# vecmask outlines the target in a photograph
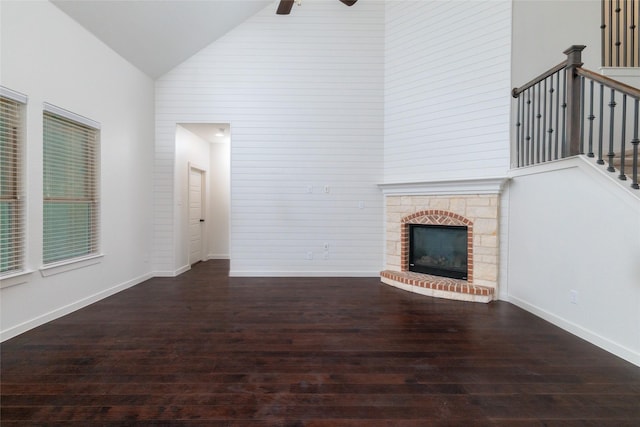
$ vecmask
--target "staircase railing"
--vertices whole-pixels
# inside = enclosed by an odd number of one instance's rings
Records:
[[[640,14],[640,0],[601,0],[601,65],[605,67],[636,67],[640,66]]]
[[[566,50],[567,59],[519,88],[514,88],[511,93],[516,100],[515,135],[515,161],[518,168],[585,153],[589,157],[596,158],[596,163],[607,166],[606,170],[613,173],[617,171],[619,180],[625,181],[630,178],[632,188],[639,189],[638,178],[639,148],[640,90],[594,72],[582,68],[581,53],[585,46],[575,45]]]

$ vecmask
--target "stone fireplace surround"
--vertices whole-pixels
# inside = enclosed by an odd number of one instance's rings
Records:
[[[499,240],[498,236],[499,210],[499,197],[505,178],[491,178],[489,179],[446,181],[400,184],[381,184],[385,199],[386,232],[385,269],[380,275],[383,283],[409,291],[430,296],[466,301],[481,302],[489,302],[496,298],[498,282]],[[408,264],[408,224],[456,225],[467,225],[468,241],[468,280],[461,280],[436,276],[409,271]]]

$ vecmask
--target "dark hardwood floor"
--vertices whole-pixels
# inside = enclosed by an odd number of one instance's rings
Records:
[[[209,261],[176,278],[156,278],[1,344],[1,426],[26,425],[122,426],[126,425],[209,426],[457,426],[640,426],[640,369],[505,302],[482,304],[448,301],[415,295],[383,285],[373,278],[227,278],[228,262]]]

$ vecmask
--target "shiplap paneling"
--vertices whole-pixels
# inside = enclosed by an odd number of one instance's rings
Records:
[[[350,8],[338,2],[306,0],[288,16],[275,16],[276,3],[256,15],[158,80],[156,84],[156,116],[155,223],[156,271],[175,271],[175,238],[172,229],[176,201],[171,184],[174,166],[175,124],[181,122],[229,122],[231,126],[231,275],[321,274],[326,275],[376,275],[382,266],[383,236],[382,197],[376,185],[383,177],[384,69],[384,4],[376,1],[362,1]],[[324,243],[330,243],[326,260]],[[313,260],[306,259],[307,252],[313,252]]]
[[[480,1],[394,1],[386,2],[385,15],[386,28],[385,53],[385,182],[404,182],[459,178],[503,176],[509,168],[509,141],[511,2],[502,0]]]

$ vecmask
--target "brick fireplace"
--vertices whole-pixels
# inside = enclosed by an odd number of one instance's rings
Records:
[[[499,196],[504,180],[500,179],[490,180],[454,181],[431,183],[381,185],[385,196],[386,231],[385,270],[381,272],[381,279],[384,283],[409,291],[430,296],[474,302],[490,302],[497,296],[499,259]],[[454,279],[409,271],[409,224],[420,224],[467,227],[467,280]]]

